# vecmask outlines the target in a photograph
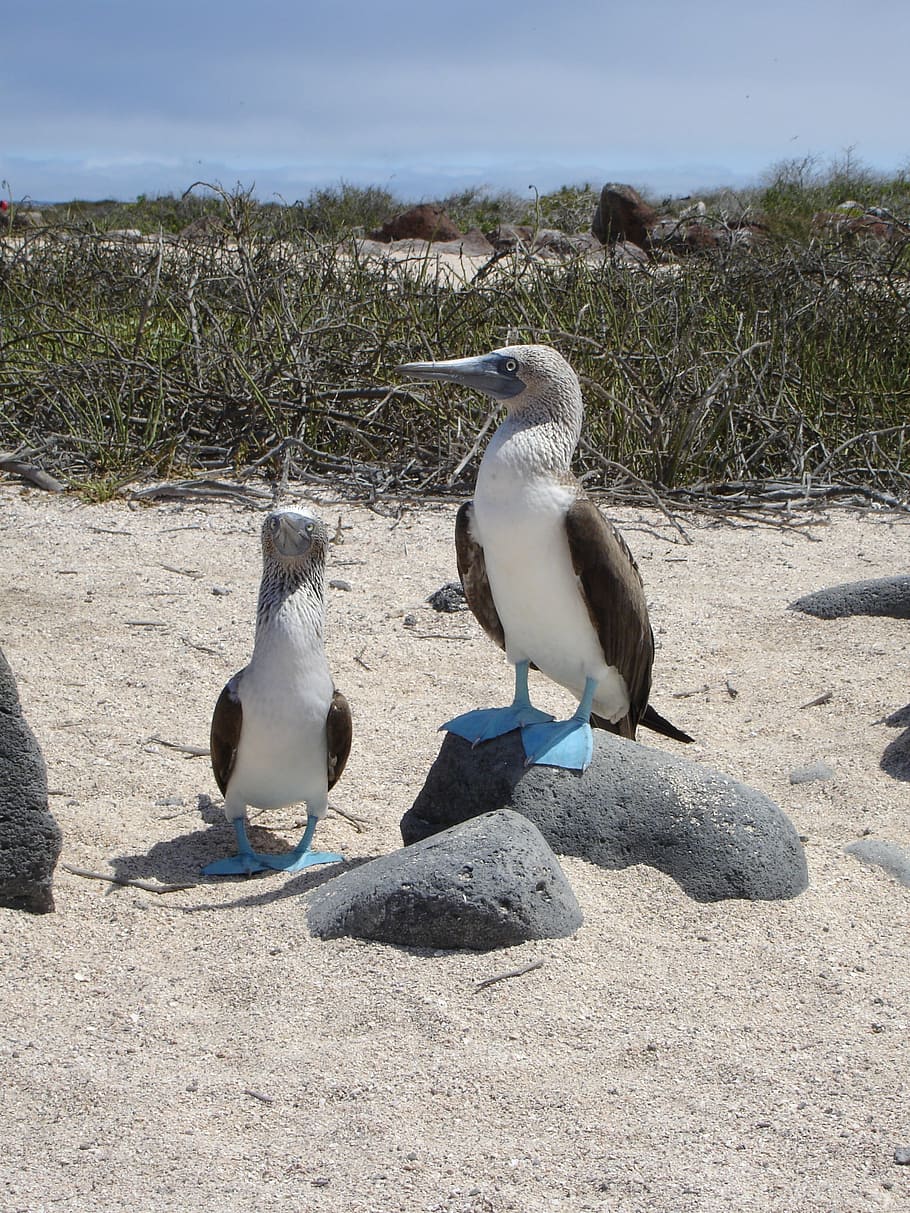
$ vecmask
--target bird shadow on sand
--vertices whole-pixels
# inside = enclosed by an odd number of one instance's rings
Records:
[[[888,744],[884,751],[880,764],[881,769],[893,778],[910,783],[910,703],[885,718],[884,723],[890,727],[899,727],[906,726],[903,733]]]
[[[207,797],[200,797],[198,807],[208,828],[198,829],[155,844],[146,853],[116,856],[110,860],[116,880],[133,881],[142,880],[212,889],[243,891],[243,895],[228,901],[178,906],[182,912],[198,912],[259,905],[307,893],[339,875],[377,857],[372,855],[311,868],[292,875],[278,871],[257,873],[248,877],[205,877],[200,869],[213,860],[233,853],[236,849],[236,839],[220,808],[211,804]],[[293,845],[269,829],[251,822],[247,832],[254,850],[276,854],[289,852]]]

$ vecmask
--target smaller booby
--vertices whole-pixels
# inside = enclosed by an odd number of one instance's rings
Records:
[[[202,870],[207,875],[249,874],[270,869],[298,871],[312,865],[342,861],[339,854],[314,852],[309,849],[315,828],[328,809],[328,793],[343,771],[351,746],[352,722],[347,700],[334,686],[324,649],[324,570],[330,535],[323,521],[304,513],[286,508],[269,514],[262,525],[263,574],[260,586],[253,653],[249,664],[229,680],[217,701],[211,725],[211,760],[216,781],[225,799],[224,813],[235,829],[239,854],[210,864]],[[286,854],[255,853],[248,839],[245,822],[247,806],[265,809],[284,807],[306,801],[308,817],[305,831],[298,847]]]
[[[474,499],[460,507],[456,524],[457,563],[466,598],[478,621],[515,667],[515,693],[509,707],[470,711],[441,726],[477,744],[520,727],[527,761],[583,770],[590,762],[594,746],[590,723],[632,739],[639,723],[682,742],[692,738],[665,720],[648,704],[654,646],[641,577],[627,545],[587,496],[569,468],[582,428],[583,404],[579,380],[565,359],[551,346],[509,346],[482,356],[402,365],[397,370],[415,378],[451,381],[477,390],[506,405],[508,415],[489,442],[478,473]],[[531,706],[527,677],[531,665],[575,694],[580,704],[571,719],[561,722]]]

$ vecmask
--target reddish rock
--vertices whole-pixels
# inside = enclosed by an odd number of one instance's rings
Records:
[[[649,232],[657,218],[656,213],[630,185],[608,183],[603,187],[592,221],[592,232],[602,244],[613,244],[619,241],[631,242],[642,248],[649,248]]]
[[[843,207],[838,211],[817,212],[813,217],[812,224],[816,230],[825,230],[849,237],[869,236],[879,240],[892,240],[899,236],[906,237],[910,228],[888,213],[875,208],[861,214],[851,213]]]
[[[405,239],[419,239],[436,242],[440,241],[445,242],[458,239],[461,233],[442,208],[429,204],[420,204],[390,219],[379,229],[369,234],[371,239],[383,242]]]
[[[700,216],[684,217],[662,216],[655,223],[649,233],[650,245],[652,249],[678,256],[686,256],[738,245],[753,245],[767,234],[767,229],[761,222],[744,220],[712,222]]]

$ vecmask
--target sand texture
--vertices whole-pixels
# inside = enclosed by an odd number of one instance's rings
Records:
[[[307,896],[332,870],[221,881],[201,878],[199,867],[233,847],[208,762],[162,744],[206,746],[212,706],[225,680],[249,658],[260,567],[261,510],[226,504],[90,505],[9,485],[0,488],[0,643],[17,677],[22,707],[46,757],[52,808],[65,834],[61,864],[188,888],[163,894],[87,879],[57,867],[56,912],[42,917],[1,909],[0,1208],[18,1213],[222,1211],[512,1213],[614,1211],[626,1213],[842,1213],[910,1209],[910,1166],[895,1165],[894,1149],[910,1145],[910,888],[843,849],[864,836],[910,849],[910,630],[907,620],[861,617],[824,621],[786,610],[789,601],[827,585],[908,571],[910,520],[887,512],[833,513],[796,528],[682,518],[690,544],[657,512],[613,511],[642,568],[658,646],[652,696],[655,706],[698,739],[685,755],[766,792],[804,834],[811,885],[794,901],[698,903],[653,868],[606,871],[576,857],[562,861],[585,918],[575,937],[487,953],[414,951],[348,939],[319,942],[306,929]],[[453,506],[409,505],[387,513],[324,498],[314,506],[344,540],[331,548],[328,576],[350,586],[329,590],[327,647],[334,675],[354,711],[355,747],[331,803],[363,825],[331,812],[315,841],[357,862],[400,847],[399,825],[441,743],[435,727],[450,714],[510,698],[510,670],[469,613],[435,614],[425,597],[454,575]],[[256,815],[253,844],[276,850],[300,837],[301,810]],[[564,714],[572,701],[532,674],[533,699]],[[831,779],[791,784],[790,774],[821,761],[834,771]],[[526,974],[477,988],[484,979],[537,963]],[[638,739],[679,754],[683,748],[643,732]]]

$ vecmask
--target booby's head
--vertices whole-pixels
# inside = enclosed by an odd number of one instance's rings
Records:
[[[417,362],[400,365],[396,370],[414,378],[454,382],[476,390],[505,404],[511,414],[520,412],[531,403],[566,403],[569,397],[580,402],[581,395],[577,377],[568,362],[553,347],[542,345],[513,345],[480,356],[429,362]]]
[[[308,618],[308,625],[321,635],[323,610],[325,565],[329,542],[329,531],[320,519],[292,508],[270,512],[264,520],[261,531],[263,558],[263,568],[257,613],[257,631],[264,629],[291,603]]]
[[[297,563],[311,563],[314,559],[324,561],[329,541],[327,526],[319,519],[294,509],[284,509],[269,513],[263,523],[261,535],[264,559],[268,562],[274,561],[282,565]]]
[[[442,361],[409,363],[399,366],[398,371],[414,378],[449,381],[475,389],[506,405],[509,416],[496,437],[510,433],[535,436],[527,452],[527,461],[555,470],[568,468],[580,435],[583,421],[583,403],[579,380],[568,362],[553,347],[542,345],[512,345],[481,356]]]

